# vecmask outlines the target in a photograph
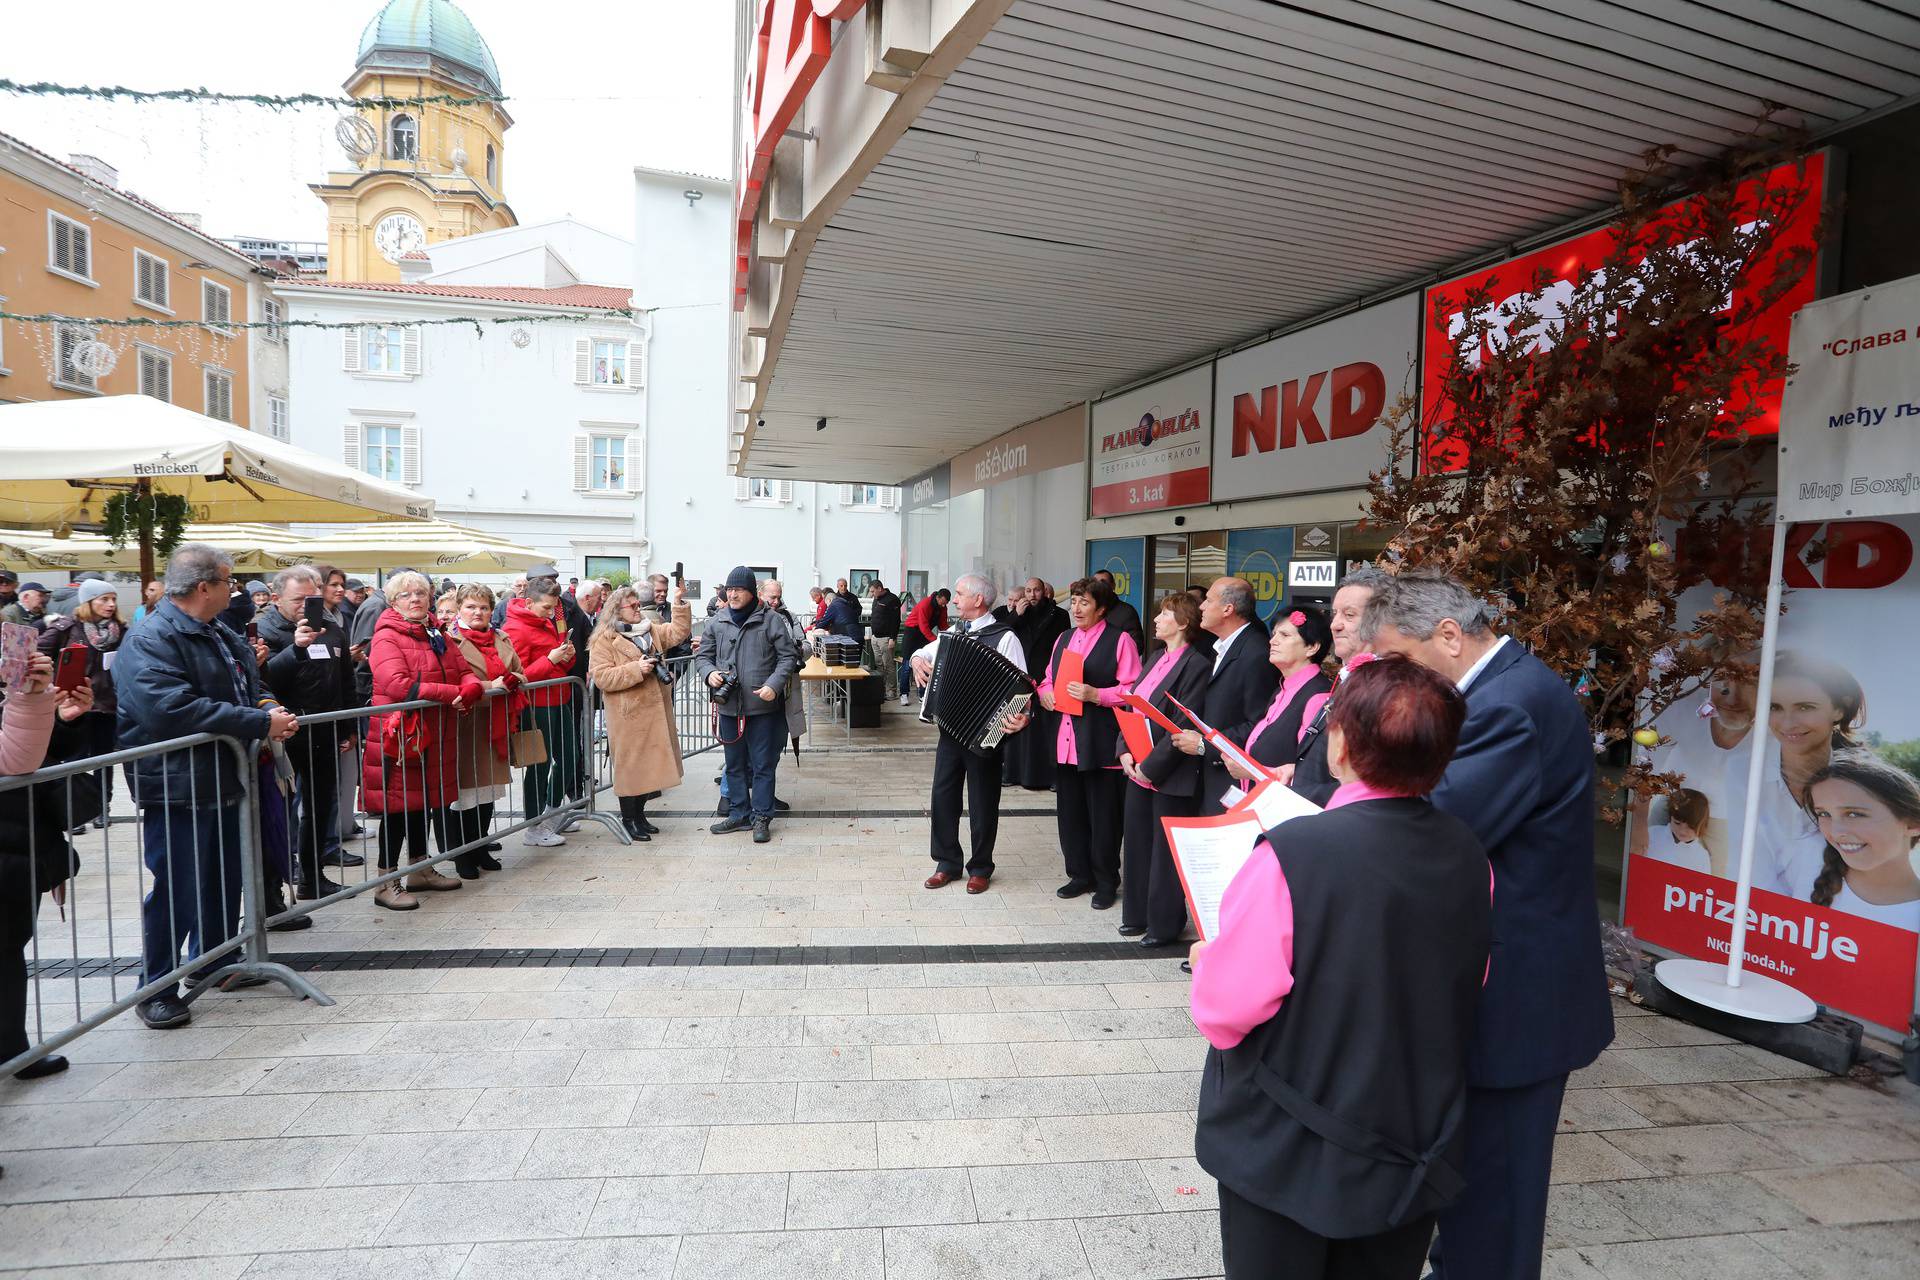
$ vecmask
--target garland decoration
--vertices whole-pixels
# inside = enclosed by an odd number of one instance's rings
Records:
[[[138,90],[123,86],[66,85],[50,82],[21,82],[0,77],[0,91],[20,95],[94,98],[108,101],[124,99],[138,103],[158,101],[238,103],[262,106],[276,111],[309,107],[344,107],[386,109],[414,106],[439,105],[456,106],[505,103],[508,97],[498,94],[346,97],[337,95],[308,94],[278,95],[217,92],[203,87],[159,90]]]
[[[462,316],[409,320],[394,327],[411,328],[451,325],[468,325],[482,338],[488,325],[555,323],[579,324],[613,320],[633,322],[661,308],[584,308],[572,314],[511,314],[499,316]],[[0,321],[13,321],[25,324],[117,329],[177,329],[200,330],[208,327],[204,320],[170,319],[138,317],[94,317],[49,313],[17,313],[0,309]],[[296,328],[323,330],[363,329],[371,322],[284,319],[273,321],[226,321],[221,329],[234,332],[260,329],[278,331]]]
[[[154,556],[163,558],[171,554],[181,541],[188,525],[191,507],[183,495],[158,492],[141,493],[122,490],[110,495],[103,508],[103,534],[115,552],[123,550],[127,543],[141,538],[143,524],[152,532]]]

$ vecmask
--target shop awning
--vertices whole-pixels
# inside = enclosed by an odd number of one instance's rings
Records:
[[[551,556],[511,542],[492,533],[444,521],[409,523],[379,523],[344,528],[314,536],[303,543],[307,556],[355,573],[367,573],[404,566],[435,576],[442,574],[484,574],[521,571],[551,561]]]

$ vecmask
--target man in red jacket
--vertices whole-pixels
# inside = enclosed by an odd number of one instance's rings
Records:
[[[901,691],[901,705],[910,705],[916,686],[908,676],[908,664],[914,652],[933,641],[948,625],[947,605],[952,593],[944,587],[917,601],[904,621],[900,638],[900,659],[902,666],[899,683]]]

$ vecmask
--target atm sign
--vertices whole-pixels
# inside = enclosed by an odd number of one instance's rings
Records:
[[[1290,563],[1288,569],[1288,585],[1290,589],[1317,592],[1334,590],[1338,580],[1338,562],[1334,560],[1295,560]]]

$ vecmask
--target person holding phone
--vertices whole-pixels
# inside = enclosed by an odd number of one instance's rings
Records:
[[[681,751],[673,716],[672,687],[665,677],[664,654],[690,634],[691,618],[682,587],[673,598],[671,622],[662,624],[646,616],[639,591],[629,586],[615,589],[601,613],[590,642],[591,678],[603,694],[614,787],[625,830],[635,841],[646,842],[659,830],[645,818],[647,798],[679,785],[683,776]]]
[[[92,709],[76,723],[71,735],[88,748],[83,755],[103,754],[112,751],[117,711],[111,669],[127,630],[118,609],[118,587],[102,579],[90,579],[80,584],[73,613],[47,617],[38,641],[41,651],[56,659],[56,679],[62,689],[72,689],[84,680],[93,691]],[[112,777],[110,769],[101,771],[106,780],[108,801],[111,797]],[[68,673],[59,670],[63,662],[76,664],[76,669]]]
[[[571,685],[562,683],[528,690],[529,704],[521,727],[541,730],[549,759],[523,770],[524,814],[542,819],[524,831],[523,842],[536,847],[552,847],[566,843],[560,829],[567,815],[557,812],[577,788],[580,771],[580,728]],[[503,630],[519,657],[529,683],[558,680],[569,675],[580,652],[569,637],[557,575],[529,578],[523,598],[509,600]]]

